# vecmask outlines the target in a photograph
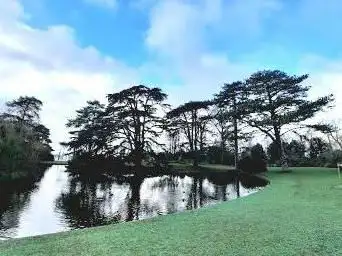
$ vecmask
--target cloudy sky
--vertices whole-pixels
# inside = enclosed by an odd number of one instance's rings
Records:
[[[0,104],[21,95],[36,96],[45,103],[41,121],[51,129],[54,146],[65,139],[67,133],[65,126],[66,120],[74,115],[76,109],[84,105],[85,101],[95,99],[104,100],[106,94],[137,84],[143,84],[162,87],[169,95],[169,102],[176,105],[191,99],[206,99],[219,90],[223,82],[228,82],[244,78],[254,71],[271,68],[280,69],[292,74],[310,73],[309,82],[313,87],[312,96],[322,95],[333,92],[337,98],[335,110],[325,114],[323,118],[339,118],[342,101],[342,59],[342,35],[339,31],[342,23],[342,1],[336,0],[134,0],[0,0]]]

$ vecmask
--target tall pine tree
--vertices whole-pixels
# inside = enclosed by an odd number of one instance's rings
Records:
[[[242,130],[240,126],[242,120],[247,113],[248,109],[246,106],[247,98],[248,95],[245,84],[239,81],[228,84],[225,84],[219,94],[216,94],[215,101],[219,108],[224,109],[224,115],[219,115],[218,118],[226,118],[226,121],[232,123],[233,127],[233,134],[232,138],[234,142],[235,166],[237,166],[239,159],[239,139],[243,137]],[[223,120],[220,120],[220,123],[224,123]]]
[[[314,117],[314,115],[328,107],[333,100],[333,95],[329,95],[321,97],[315,100],[308,100],[308,93],[311,87],[303,83],[308,77],[308,75],[295,76],[289,75],[284,72],[277,70],[266,70],[257,72],[251,75],[246,82],[248,91],[250,96],[248,106],[251,113],[248,118],[249,125],[256,128],[270,138],[275,143],[278,156],[283,168],[287,168],[287,162],[282,143],[282,135],[288,132],[298,125],[303,125],[305,121]]]

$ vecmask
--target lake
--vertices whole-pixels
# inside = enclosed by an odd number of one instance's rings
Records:
[[[166,175],[155,177],[140,178],[133,176],[119,176],[96,181],[79,180],[68,176],[64,166],[52,166],[45,173],[41,180],[35,184],[15,183],[10,184],[0,183],[0,239],[27,237],[77,229],[123,222],[140,220],[163,215],[206,207],[225,201],[232,200],[240,196],[246,196],[261,190],[265,182],[252,178],[238,180],[229,173],[219,173],[207,175],[184,175],[180,176]]]

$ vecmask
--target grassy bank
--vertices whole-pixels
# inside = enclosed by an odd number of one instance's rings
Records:
[[[0,255],[97,255],[311,255],[342,255],[342,180],[338,180],[336,170],[312,168],[299,168],[290,173],[279,173],[272,171],[268,174],[272,184],[263,191],[253,195],[209,208],[183,213],[160,217],[149,220],[116,225],[32,238],[0,242]]]
[[[170,170],[171,172],[181,174],[194,173],[213,172],[221,172],[234,171],[235,167],[225,165],[213,164],[201,164],[197,167],[195,167],[191,164],[190,163],[186,163],[170,162],[169,164]]]

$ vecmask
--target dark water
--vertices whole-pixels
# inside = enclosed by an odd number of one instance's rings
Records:
[[[68,176],[63,166],[54,166],[47,170],[41,181],[33,185],[21,184],[0,184],[0,239],[33,236],[81,228],[150,218],[155,216],[195,209],[234,199],[239,196],[245,196],[260,190],[264,183],[253,179],[243,179],[239,181],[235,178],[227,174],[213,174],[209,176],[164,176],[141,179],[131,176],[116,177],[111,180],[106,180],[94,182],[76,180]]]

